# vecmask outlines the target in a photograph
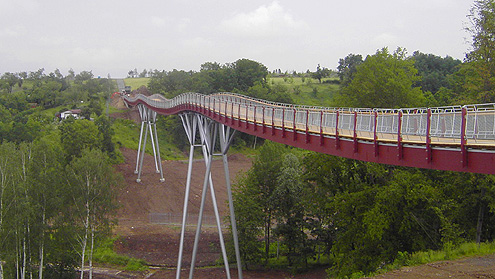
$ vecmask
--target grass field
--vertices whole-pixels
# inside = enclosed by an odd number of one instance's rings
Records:
[[[330,78],[324,79],[320,84],[316,79],[296,77],[290,77],[286,78],[280,77],[268,78],[268,83],[273,86],[277,84],[286,87],[294,100],[296,104],[304,105],[321,106],[329,107],[333,105],[333,96],[339,89],[339,85],[330,83],[323,83],[328,80],[333,80]]]
[[[147,86],[150,79],[151,78],[128,78],[124,79],[125,86],[131,86],[131,90],[134,90],[139,88],[144,85],[145,86]]]

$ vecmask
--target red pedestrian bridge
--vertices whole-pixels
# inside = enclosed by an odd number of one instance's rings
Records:
[[[161,181],[165,181],[163,174],[156,131],[156,114],[171,115],[176,113],[180,116],[190,144],[189,162],[185,194],[181,234],[176,279],[180,279],[186,219],[190,188],[194,147],[202,148],[206,167],[201,202],[189,276],[192,279],[195,266],[205,201],[209,189],[211,194],[227,278],[231,278],[228,262],[211,174],[212,157],[218,155],[223,157],[232,230],[236,256],[238,278],[242,278],[242,269],[228,167],[227,152],[235,130],[277,142],[317,152],[364,161],[391,165],[487,174],[495,174],[495,104],[487,104],[430,108],[377,109],[365,108],[334,108],[294,105],[267,101],[231,93],[221,93],[206,95],[195,93],[184,93],[172,99],[167,99],[160,95],[145,96],[139,95],[133,97],[121,95],[128,106],[138,106],[142,122],[136,166],[137,182],[140,182],[146,140],[150,132],[157,173],[161,173]]]
[[[194,93],[186,93],[169,100],[160,95],[124,97],[126,103],[133,106],[141,104],[159,114],[167,115],[194,112],[239,131],[270,140],[304,149],[357,160],[393,165],[431,169],[490,174],[495,174],[495,104],[488,104],[426,108],[379,109],[365,108],[332,108],[286,104],[267,101],[232,93],[220,93],[209,95]]]

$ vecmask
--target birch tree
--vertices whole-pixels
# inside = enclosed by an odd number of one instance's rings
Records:
[[[87,260],[89,267],[89,278],[92,278],[92,257],[95,244],[95,240],[98,234],[107,232],[111,222],[110,216],[116,207],[113,198],[114,194],[113,190],[117,180],[115,173],[109,162],[109,157],[100,150],[94,149],[84,149],[80,158],[76,158],[69,164],[69,182],[72,193],[72,208],[75,219],[80,227],[78,235],[78,243],[80,258],[81,279],[84,277],[84,269]]]
[[[14,256],[12,252],[14,248],[10,231],[11,227],[10,220],[7,219],[13,215],[13,207],[14,199],[13,201],[14,188],[16,184],[16,172],[14,168],[17,168],[16,158],[18,157],[16,153],[17,151],[14,144],[8,143],[0,144],[0,278],[6,278],[5,274],[5,264],[7,260]]]
[[[34,208],[36,209],[33,216],[36,226],[36,231],[31,233],[36,233],[35,239],[37,248],[38,260],[38,278],[43,278],[43,268],[45,264],[45,249],[48,234],[56,223],[56,219],[59,215],[60,209],[63,208],[63,186],[61,182],[63,156],[60,147],[42,139],[33,145],[32,155],[28,167],[28,179],[29,195]]]

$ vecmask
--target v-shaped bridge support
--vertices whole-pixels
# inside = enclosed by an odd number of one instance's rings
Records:
[[[219,237],[223,260],[225,264],[227,279],[231,278],[230,272],[220,218],[211,174],[211,167],[213,156],[222,156],[225,174],[227,191],[228,195],[231,221],[236,257],[238,272],[238,278],[242,278],[242,270],[235,217],[227,158],[227,153],[233,137],[235,130],[231,131],[230,127],[221,124],[199,114],[191,113],[182,113],[180,116],[190,144],[189,160],[184,203],[181,234],[177,268],[176,278],[179,279],[181,270],[185,230],[192,172],[192,164],[194,156],[194,147],[201,147],[202,149],[206,167],[200,208],[190,269],[189,278],[193,278],[199,241],[201,232],[202,220],[207,193],[209,188],[214,209],[217,228],[219,233]],[[214,153],[217,140],[218,138],[220,153]],[[199,144],[198,140],[197,131],[199,131]]]
[[[156,119],[157,113],[154,111],[141,104],[137,104],[141,120],[141,125],[139,143],[136,164],[135,174],[138,174],[137,183],[141,182],[141,176],[143,163],[148,135],[148,130],[150,134],[151,141],[154,157],[156,172],[160,174],[160,181],[164,182],[163,172],[160,155],[158,140],[156,130]],[[144,139],[143,136],[143,131],[144,133]]]

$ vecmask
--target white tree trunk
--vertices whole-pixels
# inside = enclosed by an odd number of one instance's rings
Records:
[[[21,279],[25,279],[26,269],[26,240],[27,239],[23,238],[23,247],[22,264],[21,275]]]
[[[6,185],[6,176],[3,168],[0,165],[0,178],[1,176],[0,185],[0,231],[2,230],[3,222],[4,207],[3,204],[4,196],[4,192]],[[2,259],[0,257],[0,279],[3,279],[4,277],[4,272]]]
[[[19,263],[20,259],[20,241],[18,241],[18,232],[16,229],[16,259],[15,263],[16,271],[16,279],[19,279],[20,273],[20,267]]]
[[[43,277],[44,256],[44,229],[42,229],[41,239],[40,248],[40,253],[39,258],[40,256],[39,271],[39,279],[42,279]],[[43,227],[45,223],[45,208],[43,208],[42,221]]]
[[[89,203],[86,203],[86,207],[87,211],[86,218],[84,226],[85,226],[85,233],[82,242],[81,264],[81,274],[80,278],[83,279],[84,275],[84,268],[85,258],[85,254],[87,243],[89,228],[89,216],[90,214]]]
[[[93,255],[94,245],[94,226],[91,226],[91,245],[89,255],[89,279],[92,279],[93,271],[92,259]]]

